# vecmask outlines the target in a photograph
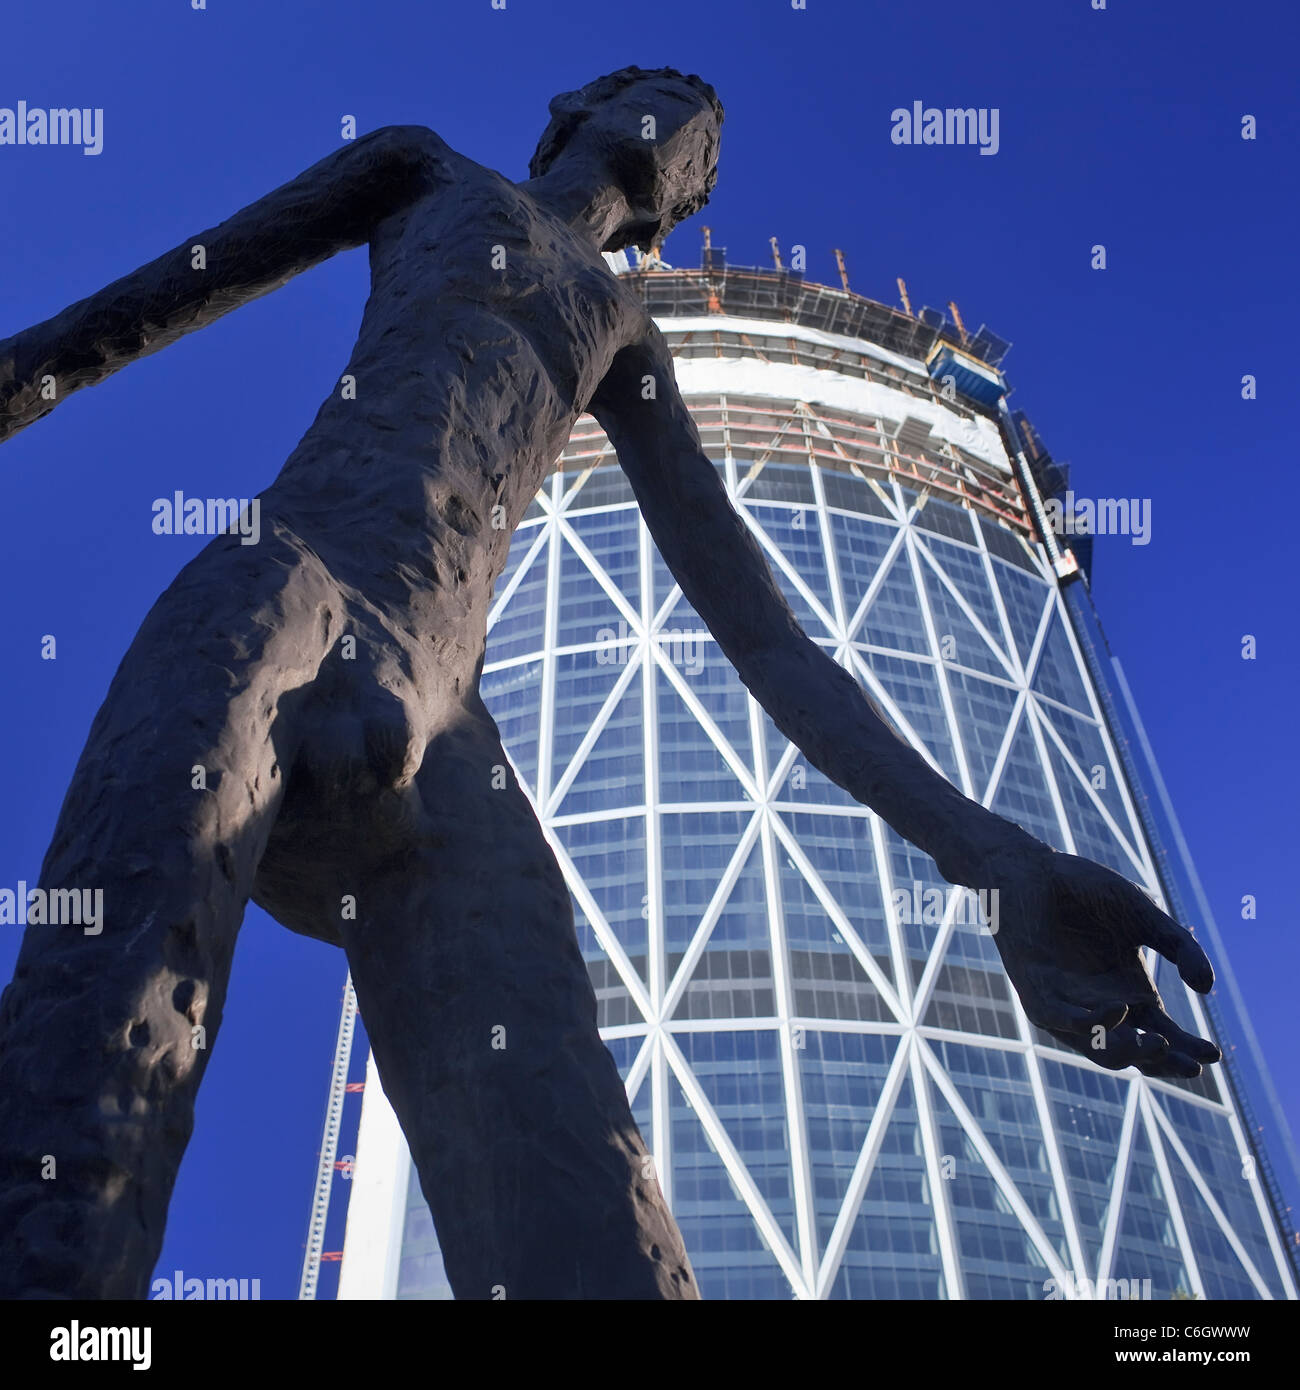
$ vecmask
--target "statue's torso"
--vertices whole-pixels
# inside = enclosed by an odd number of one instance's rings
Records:
[[[643,332],[647,319],[640,301],[615,279],[593,246],[500,175],[454,156],[451,183],[380,226],[371,246],[372,289],[347,372],[265,500],[273,510],[279,505],[306,539],[328,545],[331,567],[359,570],[347,579],[363,585],[387,565],[423,557],[441,571],[452,565],[490,594],[513,532],[619,348]]]

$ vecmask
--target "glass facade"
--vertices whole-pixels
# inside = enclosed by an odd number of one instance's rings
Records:
[[[599,999],[599,1019],[707,1298],[907,1299],[1126,1296],[1295,1297],[1295,1283],[1236,1109],[1216,1067],[1191,1083],[1106,1073],[1028,1024],[1000,966],[984,904],[943,882],[933,862],[805,762],[747,693],[659,556],[603,434],[585,417],[517,534],[495,596],[482,689],[572,889],[579,940]],[[920,364],[776,321],[766,336],[737,331],[721,316],[706,331],[661,318],[706,449],[806,632],[851,672],[902,734],[963,791],[1057,847],[1108,864],[1162,898],[1151,854],[1070,618],[986,409],[942,395]],[[398,1298],[448,1296],[430,1223],[412,1174]],[[1192,1031],[1213,1035],[1198,998],[1162,970],[1168,1012]]]

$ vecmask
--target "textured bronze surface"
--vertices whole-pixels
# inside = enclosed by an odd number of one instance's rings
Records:
[[[960,795],[894,734],[849,675],[803,635],[706,457],[674,383],[670,355],[637,299],[611,275],[599,252],[654,242],[703,203],[715,177],[721,108],[699,80],[633,68],[557,99],[528,181],[518,185],[458,154],[423,127],[386,128],[345,147],[278,191],[46,323],[0,343],[0,441],[36,420],[69,394],[266,292],[339,250],[369,243],[373,286],[345,377],[261,500],[261,540],[220,535],[181,573],[142,623],[89,733],[42,869],[41,885],[103,888],[104,931],[30,926],[0,1010],[0,1295],[143,1298],[158,1251],[200,1080],[217,1032],[238,928],[250,898],[291,929],[344,947],[382,1079],[408,1139],[457,1297],[694,1298],[691,1266],[604,1044],[563,878],[478,693],[489,605],[515,529],[582,412],[591,409],[611,435],[663,557],[749,688],[813,763],[933,856],[952,881],[1003,892],[999,945],[1031,1017],[1101,1064],[1187,1074],[1218,1053],[1164,1022],[1136,946],[1146,940],[1175,958],[1198,989],[1213,978],[1195,942],[1113,872],[1053,852]],[[58,1181],[42,1181],[43,1156],[56,1156]],[[1098,1023],[1111,1030],[1101,1051],[1088,1041]]]

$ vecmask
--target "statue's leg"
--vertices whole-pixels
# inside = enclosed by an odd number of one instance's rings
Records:
[[[417,777],[418,831],[408,849],[355,884],[356,918],[342,926],[357,996],[383,1083],[407,1137],[434,1219],[450,1283],[458,1298],[684,1299],[698,1296],[689,1260],[629,1108],[616,1065],[597,1034],[595,997],[578,947],[568,889],[529,803],[509,770],[495,726],[475,696],[472,709],[431,741]]]
[[[340,607],[318,562],[280,537],[266,536],[255,549],[223,536],[197,558],[157,602],[128,651],[94,723],[67,795],[39,878],[42,889],[79,889],[103,896],[98,925],[31,925],[24,938],[13,979],[0,1002],[0,1297],[138,1298],[147,1296],[177,1169],[191,1132],[195,1095],[219,1026],[235,938],[279,796],[296,691],[313,678]]]

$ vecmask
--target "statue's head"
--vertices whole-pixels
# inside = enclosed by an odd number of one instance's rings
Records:
[[[619,187],[633,213],[633,224],[624,234],[601,249],[612,252],[634,243],[644,252],[661,243],[674,226],[704,206],[715,183],[723,109],[713,88],[694,75],[686,75],[669,68],[650,70],[630,66],[551,100],[551,118],[530,164],[530,177],[539,177],[562,160],[581,159],[594,164],[593,173],[604,169]]]

